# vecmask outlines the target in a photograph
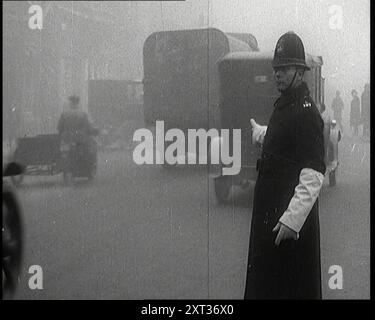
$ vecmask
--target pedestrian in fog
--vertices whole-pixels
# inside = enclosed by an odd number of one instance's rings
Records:
[[[57,128],[60,138],[60,150],[66,150],[71,144],[75,144],[77,143],[83,145],[83,150],[89,155],[88,158],[91,162],[87,165],[95,165],[96,161],[96,143],[92,135],[96,135],[97,129],[93,125],[90,120],[87,112],[83,111],[80,107],[80,98],[75,95],[69,96],[69,110],[64,110],[59,119]],[[66,164],[69,168],[66,170],[71,170],[71,164]]]
[[[259,125],[251,118],[253,143],[262,144],[262,154],[257,163],[258,175],[254,191],[252,219],[251,225],[245,294],[244,299],[321,299],[321,277],[320,240],[317,198],[323,183],[325,173],[323,128],[324,124],[319,111],[311,97],[307,85],[303,80],[304,72],[310,68],[306,65],[304,47],[300,38],[292,31],[282,35],[276,45],[273,62],[274,79],[281,96],[276,100],[268,127]]]
[[[361,96],[361,121],[363,125],[363,137],[367,139],[370,137],[370,84],[366,82],[364,89],[364,90]]]
[[[361,122],[361,121],[360,101],[357,95],[357,93],[355,89],[354,88],[351,92],[352,96],[351,106],[350,113],[350,125],[352,129],[353,132],[353,136],[358,136],[358,128]]]
[[[342,113],[344,108],[344,104],[342,99],[340,96],[340,91],[336,90],[336,95],[332,102],[332,106],[331,107],[333,111],[333,117],[337,122],[339,125],[341,131],[343,130],[342,121]]]
[[[57,129],[62,141],[67,142],[78,142],[87,143],[88,140],[93,129],[87,113],[80,108],[80,99],[77,95],[73,95],[69,97],[69,109],[64,111],[60,116],[58,124]]]

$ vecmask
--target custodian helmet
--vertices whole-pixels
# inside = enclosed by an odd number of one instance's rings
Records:
[[[298,35],[291,31],[289,31],[281,36],[278,41],[275,48],[273,62],[272,64],[275,69],[275,67],[290,66],[299,66],[303,67],[307,70],[311,69],[306,65],[304,47],[302,41]]]

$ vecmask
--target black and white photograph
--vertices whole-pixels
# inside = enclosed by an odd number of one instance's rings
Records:
[[[183,1],[2,1],[3,17],[2,54],[3,178],[2,249],[2,300],[121,300],[146,301],[136,311],[139,319],[146,315],[157,318],[195,315],[232,315],[238,312],[231,301],[276,300],[370,300],[370,0],[187,0]],[[153,304],[157,300],[197,300],[183,309],[173,306]]]

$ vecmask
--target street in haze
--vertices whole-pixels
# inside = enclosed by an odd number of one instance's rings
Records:
[[[266,294],[273,298],[280,288],[284,299],[290,296],[321,298],[319,280],[323,299],[370,299],[370,0],[353,1],[243,0],[185,0],[181,1],[3,1],[3,219],[3,299],[26,300],[75,299],[239,299]],[[273,235],[267,231],[276,214],[281,214],[289,201],[289,209],[280,221],[293,231],[276,224],[275,236],[296,239],[309,207],[314,206],[299,245],[285,245],[282,255],[273,255]],[[256,165],[265,172],[264,188],[255,199],[261,214],[257,225],[257,208],[252,213],[255,172],[246,166]],[[323,161],[334,169],[338,153],[337,185],[331,187],[328,173],[320,192],[318,207],[313,202],[324,171]],[[230,199],[237,191],[250,188],[246,206]],[[23,223],[19,223],[17,201],[13,201],[13,187],[21,208]],[[252,216],[253,222],[252,252],[248,253]],[[269,184],[268,177],[277,177],[279,185]],[[319,271],[318,234],[320,238],[321,275]],[[337,152],[338,129],[344,130]],[[294,183],[298,173],[300,181],[292,198]],[[273,108],[284,103],[294,108]],[[260,150],[268,127],[268,139]],[[323,160],[323,140],[327,157]],[[300,165],[291,167],[289,159]],[[325,123],[322,129],[318,112]],[[319,225],[314,213],[319,212]],[[25,177],[19,175],[24,167]],[[323,129],[324,141],[319,132]],[[256,162],[263,155],[264,161]]]
[[[164,168],[160,165],[136,165],[132,158],[133,148],[129,146],[123,150],[99,153],[98,175],[93,182],[78,182],[72,186],[64,186],[61,175],[42,177],[27,176],[18,191],[19,198],[22,204],[25,228],[25,243],[23,269],[15,299],[243,299],[251,218],[251,209],[217,204],[215,197],[212,176],[206,168],[190,165],[182,167]],[[345,137],[339,147],[339,169],[336,187],[329,187],[326,180],[320,196],[320,215],[322,266],[322,286],[324,299],[369,299],[370,270],[370,144]],[[43,289],[30,290],[28,268],[33,265],[39,265],[43,271]],[[333,265],[341,266],[343,273],[343,288],[334,290],[329,288],[329,268]]]

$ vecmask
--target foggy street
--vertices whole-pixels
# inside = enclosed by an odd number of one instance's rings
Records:
[[[92,183],[79,182],[72,186],[63,186],[61,175],[49,177],[36,177],[26,176],[22,185],[18,190],[23,209],[25,228],[25,246],[23,268],[16,299],[211,299],[242,299],[244,286],[251,216],[251,209],[216,204],[212,181],[205,168],[190,166],[165,169],[160,165],[149,165],[137,166],[132,159],[132,150],[129,146],[126,150],[99,154],[99,164],[98,175]],[[322,287],[324,299],[369,298],[370,206],[370,159],[369,144],[344,137],[339,149],[340,159],[337,187],[329,187],[326,180],[320,196],[320,215],[322,262]],[[328,287],[329,276],[328,270],[331,265],[341,265],[343,273],[343,290],[333,290]],[[31,290],[27,284],[31,275],[27,272],[31,265],[40,265],[43,271],[43,290]]]
[[[237,0],[185,0],[181,1],[3,1],[3,161],[2,268],[4,300],[68,300],[263,299],[370,299],[370,92],[370,1]],[[285,240],[280,250],[272,245]],[[258,170],[260,174],[255,195],[254,190]]]

